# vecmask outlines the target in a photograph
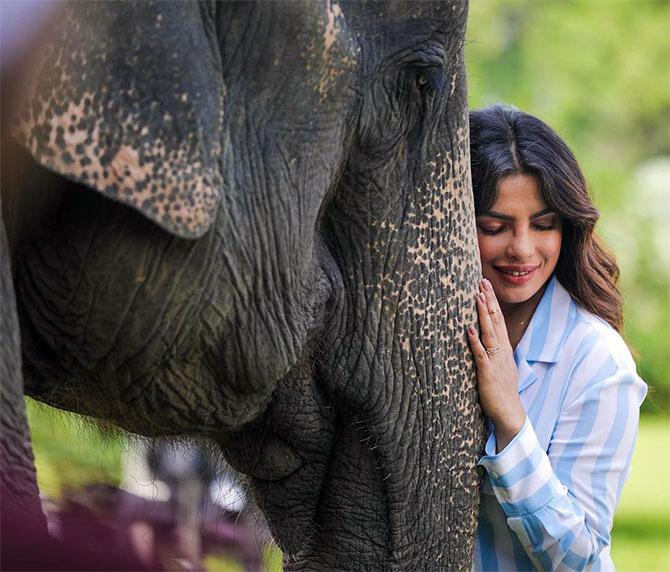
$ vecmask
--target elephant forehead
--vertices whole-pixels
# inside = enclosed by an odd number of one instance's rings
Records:
[[[200,57],[208,61],[209,42],[193,32],[203,16],[184,5],[173,10],[174,4],[137,6],[124,3],[73,4],[67,11],[59,25],[60,36],[44,52],[37,79],[28,89],[27,103],[15,128],[15,135],[41,165],[138,210],[168,231],[183,237],[198,237],[208,229],[215,215],[222,184],[218,163],[221,153],[221,130],[224,96],[223,81],[214,68],[190,61],[193,45],[201,50]],[[186,37],[184,44],[171,39],[171,33],[180,29]],[[125,23],[128,27],[127,37],[117,35]],[[193,69],[184,72],[183,65],[193,63]],[[129,22],[126,8],[135,19]]]
[[[275,101],[266,103],[267,112],[282,118],[287,114],[290,122],[307,110],[310,116],[334,113],[348,97],[341,89],[347,85],[358,64],[357,44],[351,34],[341,7],[335,2],[310,0],[305,2],[234,3],[224,4],[218,16],[221,27],[227,26],[222,43],[225,75],[235,78],[236,85],[231,85],[231,92],[243,84],[257,94],[276,93]]]
[[[380,60],[410,47],[417,47],[429,40],[439,44],[458,44],[464,32],[468,3],[461,0],[420,1],[412,0],[386,0],[382,2],[357,2],[349,0],[343,0],[344,12],[355,36],[364,45],[364,49],[378,51]],[[374,27],[375,33],[369,32]]]
[[[319,56],[322,64],[322,70],[318,78],[318,85],[317,89],[322,101],[340,76],[353,68],[356,62],[353,47],[353,43],[345,27],[344,17],[340,5],[328,2],[326,9],[326,24],[322,39],[323,43]],[[337,44],[338,40],[341,45]]]

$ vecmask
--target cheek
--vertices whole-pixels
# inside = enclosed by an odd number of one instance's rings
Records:
[[[478,234],[478,243],[479,247],[480,255],[482,262],[495,258],[499,249],[497,242],[493,237],[484,235]]]
[[[542,244],[542,251],[546,259],[550,261],[557,262],[560,254],[562,238],[560,232],[556,232],[546,237]]]

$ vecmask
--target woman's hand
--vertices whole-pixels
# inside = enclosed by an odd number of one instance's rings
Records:
[[[501,451],[519,432],[525,421],[526,414],[518,394],[518,374],[502,313],[490,282],[484,278],[480,284],[480,291],[477,298],[477,303],[481,336],[480,340],[474,327],[468,327],[469,341],[474,355],[477,371],[479,399],[484,412],[491,420],[495,426],[496,434],[496,452]]]

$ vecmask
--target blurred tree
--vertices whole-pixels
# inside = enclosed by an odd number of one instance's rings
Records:
[[[622,273],[621,285],[626,301],[626,339],[637,352],[638,369],[652,389],[642,411],[651,412],[670,412],[670,278],[666,251],[668,243],[670,175],[663,158],[670,159],[670,3],[666,1],[634,0],[605,1],[471,0],[466,56],[469,75],[470,107],[477,108],[502,100],[545,120],[568,142],[581,164],[603,219],[598,229],[619,257]],[[654,176],[648,173],[653,163]]]

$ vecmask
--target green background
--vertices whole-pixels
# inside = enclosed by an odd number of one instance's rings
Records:
[[[616,254],[621,265],[621,286],[625,299],[625,337],[636,356],[639,371],[651,390],[644,404],[637,449],[633,458],[632,477],[625,487],[615,520],[611,552],[619,572],[670,571],[670,493],[667,486],[670,394],[670,86],[670,3],[641,0],[561,1],[518,0],[505,2],[472,0],[466,49],[471,109],[503,101],[540,117],[554,128],[572,148],[583,169],[602,217],[598,230]],[[28,402],[41,490],[58,499],[64,487],[101,481],[118,484],[122,441],[117,437],[105,437],[78,416],[61,414]],[[211,558],[208,563],[210,570],[242,570],[234,562]],[[276,550],[267,552],[268,569],[279,569],[280,556]]]

